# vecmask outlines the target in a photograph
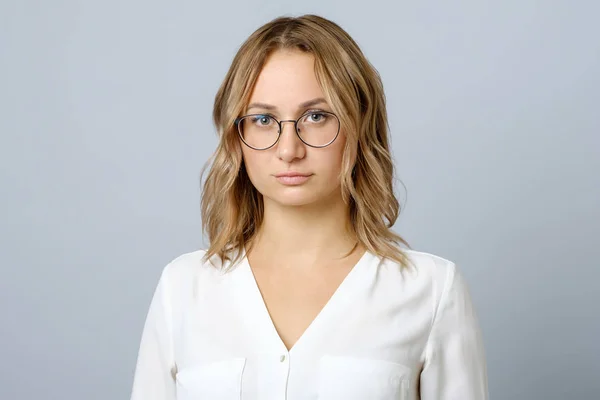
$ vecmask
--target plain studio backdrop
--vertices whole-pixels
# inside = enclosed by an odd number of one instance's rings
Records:
[[[458,263],[470,286],[484,333],[492,399],[597,399],[600,388],[600,262],[599,248],[600,162],[600,6],[594,1],[539,1],[507,0],[499,2],[348,1],[67,1],[0,1],[0,246],[0,399],[128,399],[142,327],[160,271],[173,257],[205,246],[201,236],[199,172],[218,142],[211,120],[212,100],[240,43],[260,25],[280,15],[320,14],[338,23],[352,35],[381,74],[386,91],[402,212],[394,228],[417,250],[434,253]]]

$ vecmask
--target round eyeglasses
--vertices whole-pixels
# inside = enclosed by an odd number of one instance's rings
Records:
[[[236,119],[234,123],[237,127],[241,140],[249,147],[256,150],[265,150],[270,148],[276,144],[282,132],[282,124],[285,122],[293,122],[295,129],[297,135],[302,142],[311,147],[320,148],[325,147],[334,142],[338,135],[340,130],[340,123],[338,118],[335,114],[324,111],[309,111],[301,116],[296,120],[284,120],[280,121],[268,114],[252,114],[243,116]]]

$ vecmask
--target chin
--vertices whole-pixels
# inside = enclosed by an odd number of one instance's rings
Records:
[[[277,204],[284,206],[304,206],[318,202],[319,202],[321,196],[316,196],[316,191],[308,189],[307,187],[289,187],[284,189],[275,190],[270,193],[265,193],[264,197]]]
[[[335,195],[336,191],[335,186],[339,192],[339,184],[336,186],[335,184],[330,187],[324,187],[313,182],[312,184],[306,184],[295,186],[285,186],[277,184],[275,185],[268,184],[254,187],[263,195],[263,199],[282,206],[298,207],[312,205],[319,203],[328,203],[332,200],[331,197]]]
[[[270,197],[270,200],[280,205],[285,206],[304,206],[318,202],[318,200],[313,196],[307,196],[309,195],[301,196],[296,195],[292,196],[283,196],[279,195],[281,196],[276,196]]]

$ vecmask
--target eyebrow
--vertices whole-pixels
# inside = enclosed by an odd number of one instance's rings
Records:
[[[317,98],[310,100],[300,104],[297,109],[302,109],[314,106],[320,104],[327,103],[326,99],[322,98]],[[248,105],[247,109],[255,108],[259,108],[269,110],[276,110],[277,108],[276,106],[265,103],[257,102],[255,102]]]

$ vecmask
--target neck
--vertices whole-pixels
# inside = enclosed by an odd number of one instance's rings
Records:
[[[355,249],[356,240],[350,228],[350,222],[348,206],[343,202],[340,194],[323,202],[302,206],[285,206],[264,198],[264,218],[261,226],[252,244],[256,252],[269,255],[269,259],[290,260],[306,265],[322,260],[343,258]]]

